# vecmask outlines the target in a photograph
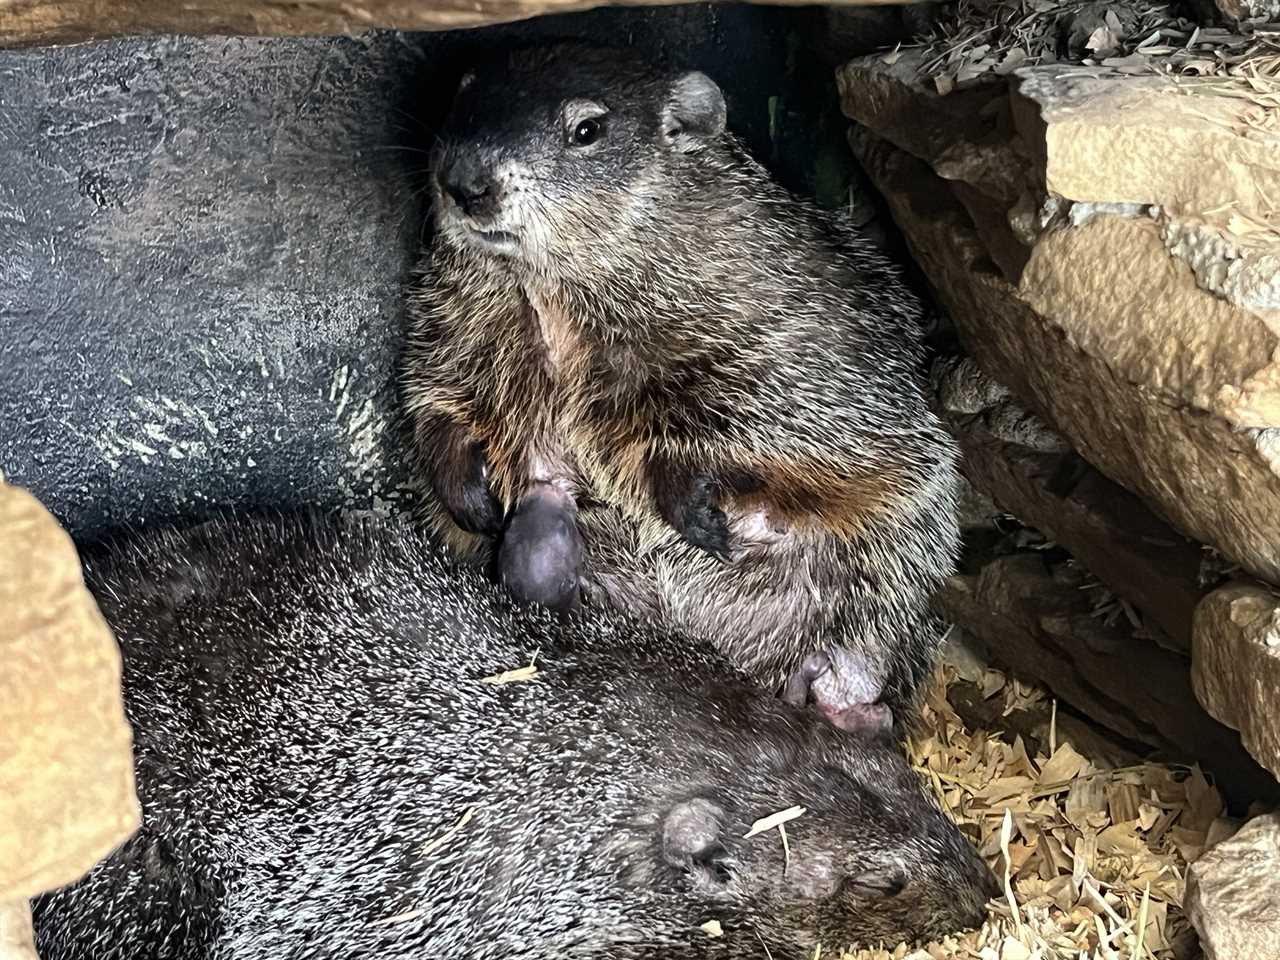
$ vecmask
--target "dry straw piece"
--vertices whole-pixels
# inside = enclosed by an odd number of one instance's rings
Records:
[[[904,945],[844,954],[843,960],[1128,960],[1181,960],[1196,941],[1181,908],[1186,867],[1209,845],[1235,829],[1224,817],[1222,797],[1198,768],[1146,763],[1111,768],[1078,750],[1055,723],[1043,749],[1029,752],[1020,735],[1007,742],[997,731],[969,730],[947,700],[948,687],[959,680],[953,667],[941,670],[927,697],[921,723],[908,745],[913,764],[930,783],[944,808],[974,838],[998,878],[1005,881],[1004,896],[989,903],[989,918],[981,929],[923,946]],[[988,703],[1000,706],[999,716],[1025,711],[1056,715],[1044,692],[987,669],[978,684]]]
[[[760,834],[773,829],[777,830],[782,844],[784,855],[784,872],[790,868],[790,849],[785,824],[803,815],[806,811],[804,807],[798,806],[793,806],[757,820],[753,824],[748,833],[744,834],[744,839],[749,839]]]
[[[424,845],[421,854],[425,857],[446,843],[469,823],[479,807],[473,805],[466,810],[455,824],[442,834]]]
[[[490,676],[482,678],[482,682],[496,686],[512,683],[529,681],[535,678],[539,672],[536,666],[538,652],[535,652],[527,666],[509,670]]]
[[[759,834],[775,828],[781,829],[785,824],[803,815],[806,811],[804,807],[798,806],[793,806],[786,809],[756,820],[748,832],[744,835],[744,839],[748,839]]]

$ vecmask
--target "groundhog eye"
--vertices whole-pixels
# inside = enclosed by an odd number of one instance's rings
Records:
[[[597,141],[602,134],[602,126],[598,120],[592,119],[587,119],[580,122],[575,128],[572,135],[573,143],[578,146],[587,146]]]

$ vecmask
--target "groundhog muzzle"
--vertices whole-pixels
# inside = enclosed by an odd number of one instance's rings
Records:
[[[87,562],[87,580],[122,644],[125,699],[134,737],[143,828],[78,884],[36,901],[35,918],[42,960],[397,958],[680,960],[761,956],[809,959],[820,941],[833,954],[849,943],[940,935],[980,921],[993,878],[958,829],[936,808],[888,737],[866,741],[758,691],[711,647],[602,614],[556,622],[544,609],[518,606],[476,571],[457,571],[407,524],[293,519],[211,523],[183,533],[159,531]],[[789,861],[775,830],[746,838],[753,821],[797,804],[806,812],[787,824]],[[532,679],[495,685],[488,678],[535,660]],[[724,927],[718,940],[700,928],[713,919]]]
[[[514,595],[553,607],[572,608],[585,596],[712,638],[741,668],[803,700],[811,694],[839,724],[876,728],[909,715],[920,683],[934,661],[941,633],[926,604],[958,554],[954,443],[926,406],[917,370],[921,354],[920,308],[893,267],[845,222],[778,187],[727,130],[725,97],[707,75],[639,61],[629,52],[568,46],[521,51],[478,66],[464,78],[432,161],[435,237],[410,297],[410,329],[401,376],[418,474],[426,480],[428,519],[463,557],[494,563]]]

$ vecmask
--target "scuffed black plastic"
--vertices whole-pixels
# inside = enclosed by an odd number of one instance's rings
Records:
[[[205,517],[226,507],[315,506],[394,509],[407,495],[392,415],[404,285],[424,236],[423,169],[433,120],[445,107],[467,50],[538,37],[591,37],[661,50],[712,72],[728,91],[733,123],[758,152],[769,155],[768,100],[786,73],[782,12],[765,8],[693,6],[661,9],[612,9],[469,32],[302,39],[153,38],[0,53],[0,469],[8,481],[31,488],[80,541],[164,519]]]

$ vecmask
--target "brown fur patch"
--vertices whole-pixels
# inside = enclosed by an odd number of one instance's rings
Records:
[[[583,352],[576,325],[570,318],[566,310],[553,298],[534,294],[528,303],[525,316],[540,343],[545,365],[550,375],[570,364],[576,354]]]
[[[486,374],[492,387],[483,397],[484,417],[473,411],[470,424],[487,451],[492,485],[505,506],[513,505],[532,482],[553,482],[574,492],[583,487],[581,431],[572,427],[579,419],[578,397],[584,389],[582,377],[591,355],[564,308],[552,297],[536,295],[527,299],[522,297],[513,322],[494,331],[498,342],[492,366]]]
[[[760,487],[749,492],[730,493],[732,504],[742,512],[763,508],[775,522],[797,529],[822,529],[841,539],[852,540],[863,534],[871,522],[897,511],[908,490],[901,468],[891,465],[859,471],[834,469],[830,466],[801,462],[770,461],[753,463],[748,468]]]

